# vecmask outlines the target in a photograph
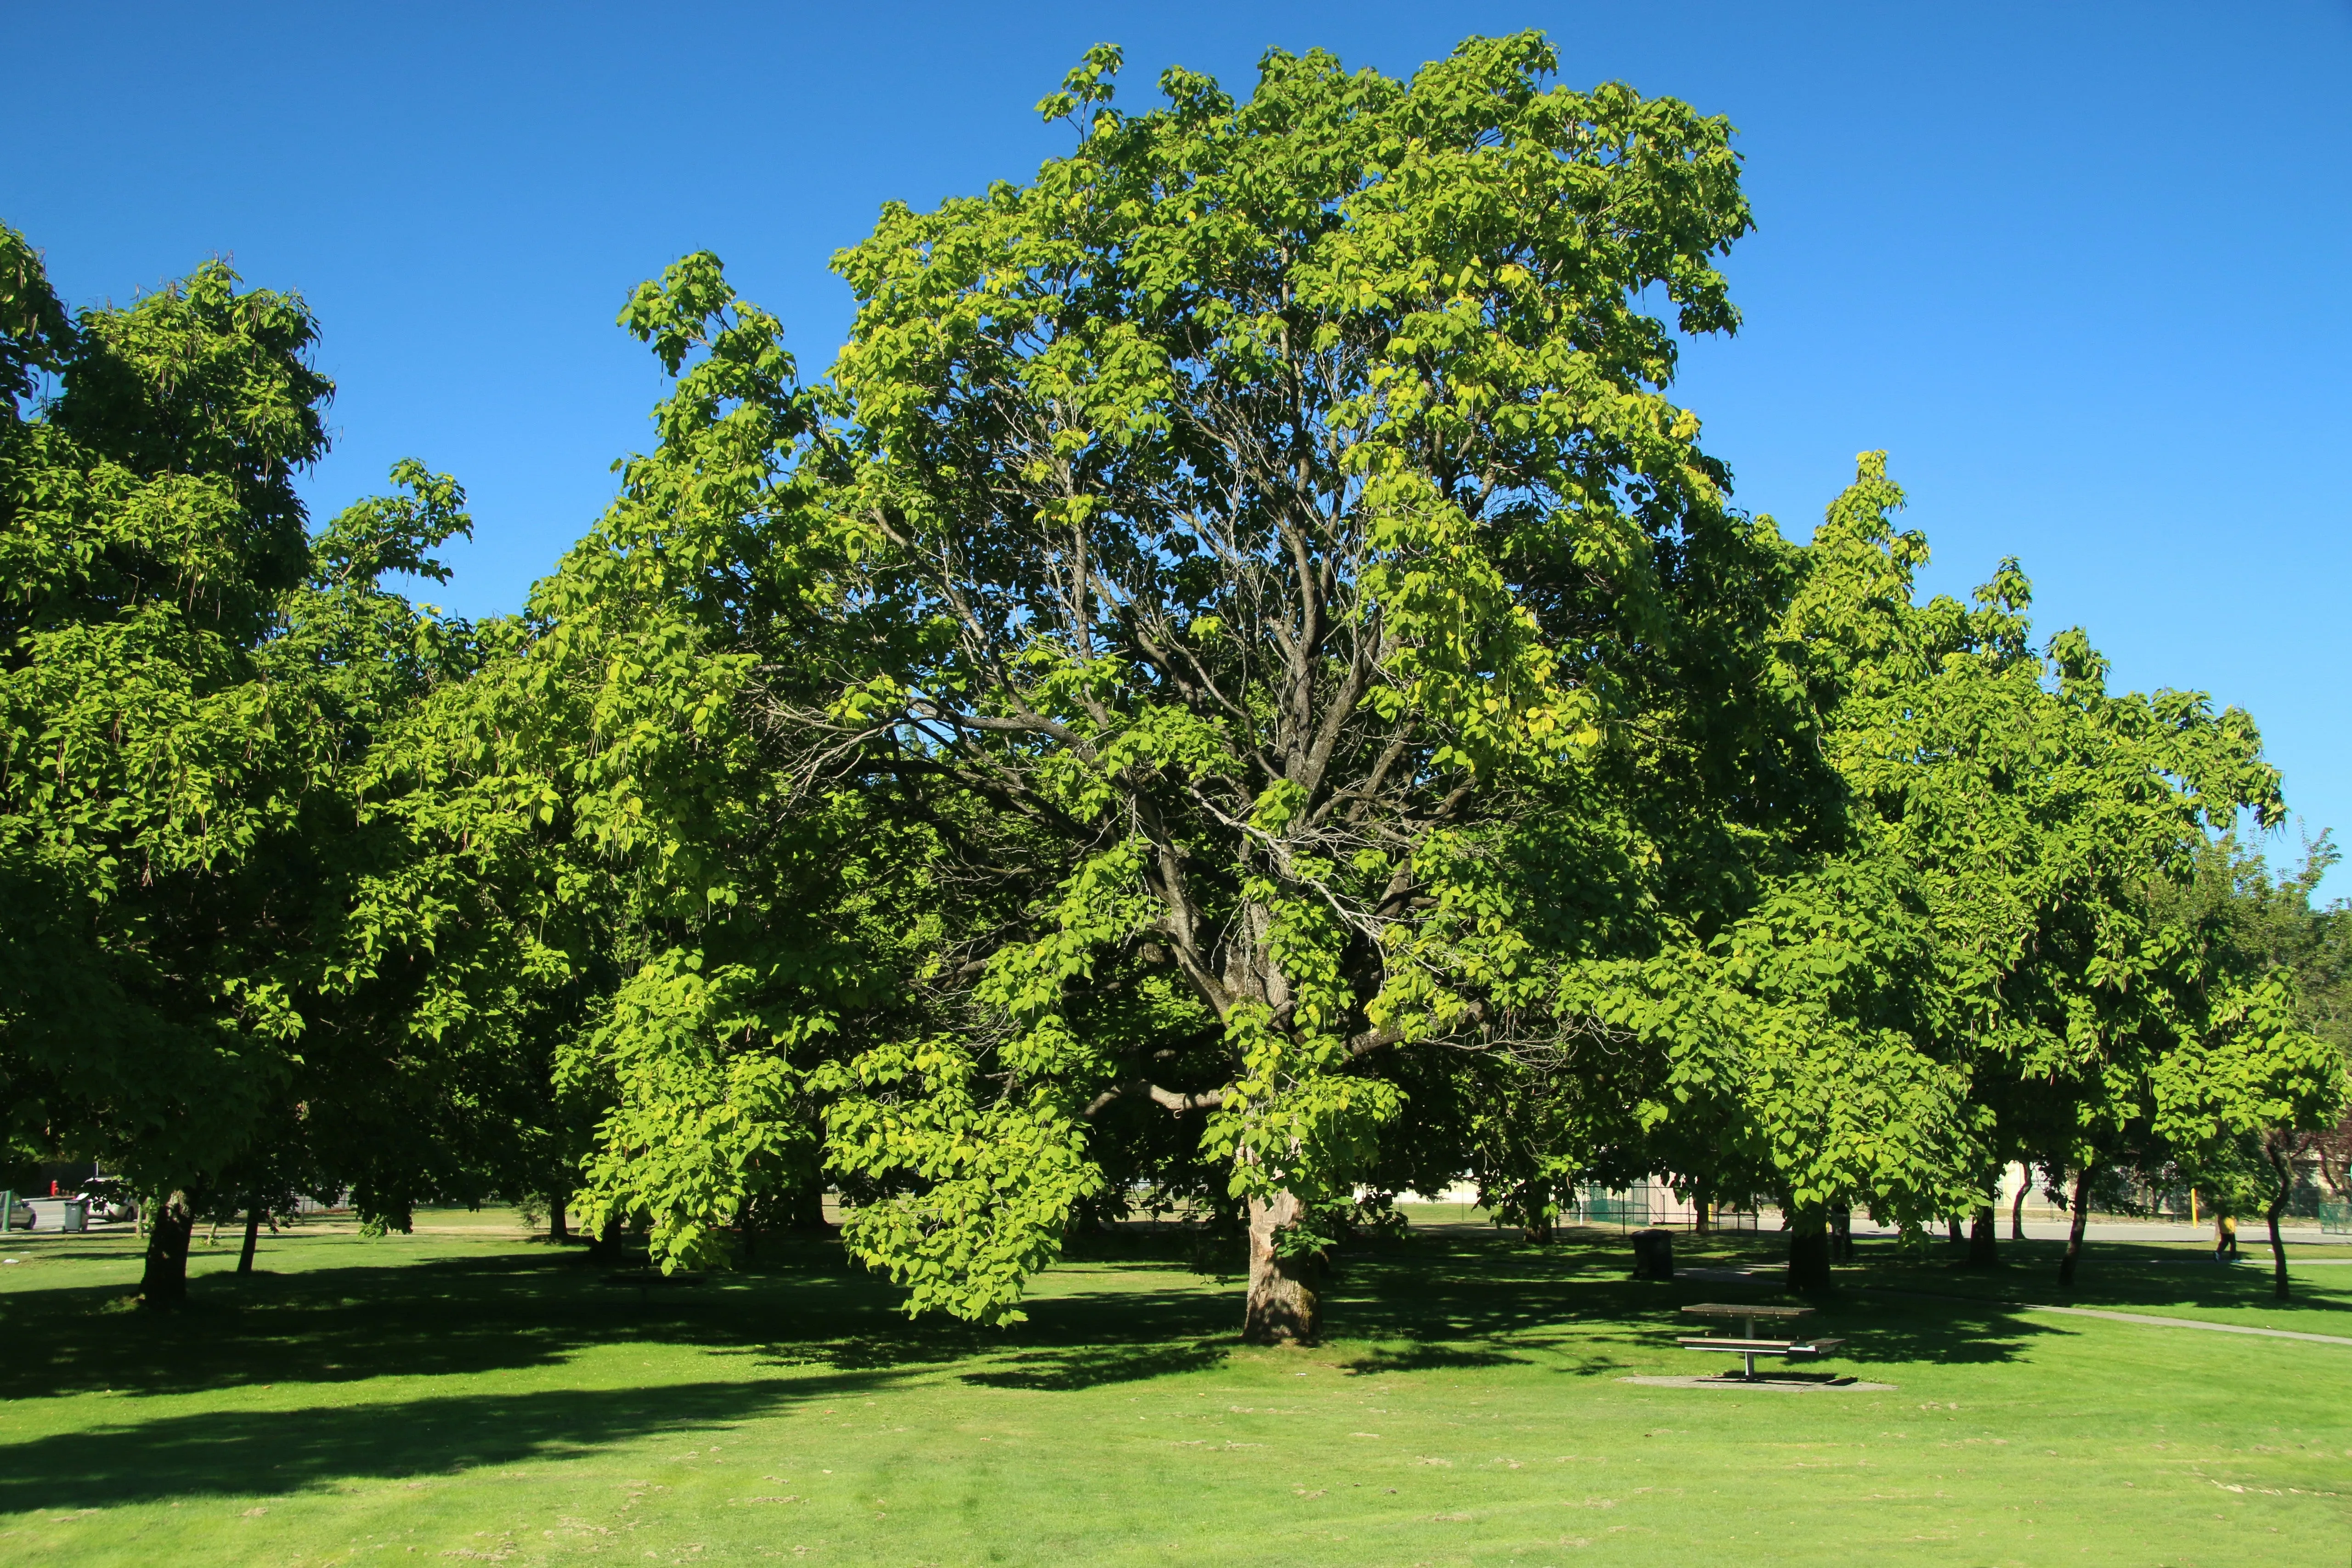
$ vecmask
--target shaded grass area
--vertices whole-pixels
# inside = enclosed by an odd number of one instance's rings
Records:
[[[1999,1268],[1969,1269],[1954,1248],[1933,1243],[1922,1253],[1906,1254],[1884,1243],[1856,1279],[1870,1286],[1934,1290],[1979,1300],[2109,1309],[2352,1338],[2352,1270],[2337,1262],[2352,1262],[2352,1247],[2289,1247],[2290,1298],[2283,1302],[2275,1299],[2273,1268],[2266,1247],[2249,1250],[2240,1261],[2217,1264],[2209,1247],[2181,1243],[2107,1241],[2091,1244],[2073,1290],[2062,1289],[2055,1279],[2063,1244],[2056,1241],[2004,1241]]]
[[[121,1306],[138,1270],[129,1237],[13,1238],[0,1295],[0,1561],[320,1563],[420,1557],[521,1562],[1455,1563],[2300,1563],[2339,1561],[2352,1516],[2352,1349],[2016,1313],[2008,1302],[2042,1300],[2352,1332],[2352,1270],[2305,1269],[2288,1308],[2269,1304],[2267,1272],[2163,1247],[2098,1246],[2073,1297],[2054,1293],[2054,1244],[2006,1244],[2002,1269],[1970,1272],[1943,1252],[1867,1248],[1816,1320],[1853,1351],[1832,1368],[1897,1385],[1893,1393],[1676,1390],[1628,1384],[1622,1376],[1717,1369],[1675,1345],[1681,1303],[1779,1295],[1774,1280],[1634,1282],[1621,1237],[1574,1234],[1546,1248],[1468,1225],[1340,1257],[1326,1345],[1276,1352],[1237,1344],[1238,1280],[1195,1274],[1180,1238],[1135,1234],[1087,1239],[1039,1283],[1029,1321],[1002,1331],[905,1320],[891,1291],[821,1243],[772,1246],[760,1267],[686,1285],[616,1277],[582,1256],[454,1220],[413,1237],[371,1240],[314,1227],[264,1245],[261,1274],[240,1279],[226,1245],[196,1261],[193,1310],[161,1321]],[[1780,1237],[1730,1235],[1681,1246],[1685,1262],[1759,1266],[1778,1261]]]

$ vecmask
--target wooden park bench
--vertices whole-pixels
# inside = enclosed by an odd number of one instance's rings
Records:
[[[1742,1321],[1741,1334],[1737,1338],[1723,1336],[1681,1336],[1677,1342],[1685,1349],[1740,1354],[1743,1370],[1725,1377],[1755,1381],[1757,1356],[1778,1356],[1792,1361],[1807,1360],[1833,1352],[1845,1342],[1840,1338],[1774,1339],[1756,1337],[1756,1321],[1790,1322],[1813,1313],[1810,1307],[1748,1304],[1702,1303],[1682,1307],[1683,1313],[1702,1317]]]

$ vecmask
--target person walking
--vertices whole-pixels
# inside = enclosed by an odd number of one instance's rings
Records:
[[[2217,1241],[2214,1257],[2217,1262],[2233,1261],[2239,1257],[2235,1216],[2224,1213],[2217,1213],[2215,1216]]]

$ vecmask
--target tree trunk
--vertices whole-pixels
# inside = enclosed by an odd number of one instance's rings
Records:
[[[1972,1219],[1969,1237],[1969,1266],[1972,1268],[1990,1268],[1997,1265],[1996,1215],[1993,1207],[1989,1204],[1978,1209]]]
[[[828,1237],[837,1233],[838,1227],[825,1218],[824,1212],[824,1184],[819,1176],[813,1173],[808,1179],[793,1185],[786,1197],[786,1226],[794,1231]]]
[[[1304,1257],[1285,1257],[1276,1250],[1277,1233],[1301,1219],[1304,1208],[1296,1195],[1286,1191],[1270,1199],[1249,1199],[1249,1277],[1244,1339],[1255,1344],[1313,1343],[1319,1332],[1319,1301],[1315,1287],[1313,1259]]]
[[[550,1197],[550,1242],[560,1245],[569,1241],[568,1217],[565,1205],[562,1195]]]
[[[1710,1199],[1703,1193],[1694,1196],[1694,1221],[1693,1229],[1695,1237],[1707,1235],[1711,1229]]]
[[[1817,1207],[1800,1208],[1790,1215],[1787,1288],[1792,1292],[1802,1293],[1827,1289],[1831,1283],[1830,1241],[1824,1211]]]
[[[2059,1276],[2059,1282],[2063,1288],[2072,1289],[2083,1247],[2091,1189],[2097,1163],[2094,1160],[2085,1163],[2078,1173],[2074,1186],[2071,1224],[2068,1243],[2063,1258]]]
[[[1958,1216],[1948,1216],[1948,1239],[1950,1244],[1956,1246],[1960,1245],[1963,1239],[1961,1221]]]
[[[153,1310],[173,1310],[184,1304],[187,1297],[186,1267],[195,1214],[190,1194],[175,1188],[154,1204],[141,1290],[142,1305]]]
[[[2022,1211],[2032,1182],[2032,1168],[2030,1164],[2021,1164],[2020,1184],[2012,1205],[2011,1219],[2011,1239],[2021,1241],[2025,1239],[2021,1218]]]
[[[2277,1189],[2266,1211],[2267,1229],[2274,1263],[2274,1293],[2277,1300],[2284,1301],[2289,1298],[2289,1279],[2281,1232],[2281,1221],[2292,1192],[2293,1173],[2291,1164],[2279,1146],[2273,1144],[2266,1151],[2277,1180]]]
[[[253,1273],[262,1212],[257,1199],[249,1198],[247,1205],[245,1232],[236,1272],[240,1275],[249,1275]]]

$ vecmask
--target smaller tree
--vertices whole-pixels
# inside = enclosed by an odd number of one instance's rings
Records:
[[[311,788],[332,767],[333,741],[309,687],[273,680],[261,655],[308,558],[293,472],[323,451],[327,384],[306,363],[316,325],[298,297],[247,290],[218,262],[126,308],[87,310],[69,325],[22,237],[0,230],[7,416],[0,421],[0,532],[7,565],[0,611],[0,1055],[12,1138],[21,1145],[101,1152],[152,1195],[147,1299],[167,1305],[184,1294],[187,1232],[207,1182],[232,1160],[289,1077],[301,1025],[278,964],[313,914],[303,815]],[[20,409],[34,370],[54,378],[53,394]]]
[[[467,1039],[424,976],[463,969],[448,886],[423,878],[414,847],[365,796],[379,746],[431,689],[461,680],[477,661],[470,627],[409,602],[386,579],[446,577],[430,552],[469,526],[457,484],[408,461],[393,470],[398,494],[348,508],[312,539],[292,478],[324,450],[328,384],[308,363],[318,325],[297,296],[251,289],[217,262],[125,308],[87,310],[69,324],[21,239],[0,230],[6,417],[0,420],[0,543],[8,567],[0,616],[0,1077],[17,1144],[100,1153],[148,1194],[150,1250],[142,1297],[161,1307],[184,1300],[189,1229],[200,1213],[302,1180],[352,1182],[378,1214],[403,1212],[415,1170],[484,1171],[512,1141],[511,1075],[459,1052],[407,1071],[398,1043]]]
[[[1885,479],[1883,454],[1864,454],[1856,480],[1816,537],[1827,608],[1816,613],[1854,652],[1835,668],[1831,749],[1853,792],[1866,839],[1918,894],[1936,932],[1942,1028],[1969,1065],[1970,1098],[1987,1116],[1966,1203],[1978,1208],[2002,1156],[2030,1151],[2073,1172],[2074,1225],[2060,1278],[2071,1284],[2081,1254],[2092,1181],[2105,1162],[2136,1151],[2156,1160],[2202,1137],[2317,1113],[2328,1098],[2329,1052],[2301,1026],[2279,979],[2200,936],[2166,889],[2246,812],[2267,826],[2284,816],[2277,772],[2263,762],[2252,720],[2194,693],[2110,694],[2105,662],[2080,630],[2063,631],[2041,647],[2029,641],[2030,585],[2008,561],[1966,608],[1947,598],[1914,604],[1909,574],[1926,557],[1925,541],[1891,527],[1902,493]]]
[[[2346,1022],[2340,1005],[2352,968],[2340,908],[2315,910],[2310,900],[2336,854],[2323,835],[2296,871],[2273,879],[2263,858],[2226,837],[2204,846],[2179,876],[2154,886],[2150,897],[2168,924],[2184,932],[2184,958],[2210,1002],[2210,1027],[2163,1061],[2156,1077],[2154,1131],[2189,1181],[2264,1215],[2273,1263],[2274,1292],[2284,1300],[2290,1284],[2280,1226],[2302,1166],[2316,1161],[2352,1100],[2345,1055]]]

